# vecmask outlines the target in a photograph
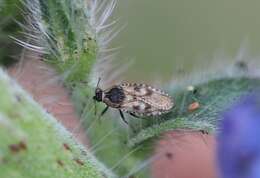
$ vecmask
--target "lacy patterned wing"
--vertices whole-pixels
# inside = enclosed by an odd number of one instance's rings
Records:
[[[123,111],[139,116],[149,116],[154,115],[152,116],[160,115],[163,113],[169,112],[172,108],[173,104],[172,100],[170,96],[164,92],[160,90],[144,84],[128,83],[123,83],[119,86],[121,86],[124,92],[126,97],[121,107]]]

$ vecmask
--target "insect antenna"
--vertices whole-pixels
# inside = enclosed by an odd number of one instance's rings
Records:
[[[99,84],[101,80],[100,76],[99,78],[96,86],[97,89],[99,86]]]

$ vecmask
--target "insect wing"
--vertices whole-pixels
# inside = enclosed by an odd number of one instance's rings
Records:
[[[161,94],[156,92],[152,92],[150,96],[142,96],[141,99],[145,102],[158,109],[164,111],[168,111],[173,108],[173,103],[170,97],[166,95]]]
[[[159,115],[163,113],[169,112],[172,108],[173,104],[172,100],[167,94],[160,90],[144,84],[138,84],[125,83],[121,84],[122,89],[123,88],[126,98],[124,102],[121,106],[123,110],[124,111],[128,112],[132,112],[134,114],[142,116],[145,115]]]
[[[129,102],[125,101],[121,106],[121,110],[125,112],[135,114],[133,115],[139,116],[152,115],[153,112],[157,111],[157,108],[153,107],[150,105],[142,101],[141,101],[135,100],[137,101],[127,101]]]

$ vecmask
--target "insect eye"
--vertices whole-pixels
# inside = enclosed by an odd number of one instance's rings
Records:
[[[93,96],[93,99],[99,102],[102,101],[102,94],[103,94],[102,90],[98,89],[96,89],[95,96]]]

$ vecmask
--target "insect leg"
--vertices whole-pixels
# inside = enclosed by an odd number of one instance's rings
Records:
[[[105,114],[105,113],[109,108],[109,106],[107,106],[101,113],[99,117],[99,118]]]
[[[120,115],[123,121],[128,125],[128,123],[125,118],[122,111],[119,109]]]
[[[137,118],[141,118],[136,115],[130,112],[129,114],[134,117]]]
[[[134,127],[129,124],[128,123],[125,118],[122,111],[119,109],[120,115],[123,121],[129,126],[130,126],[130,128],[134,131],[132,132],[136,133],[136,131]]]

